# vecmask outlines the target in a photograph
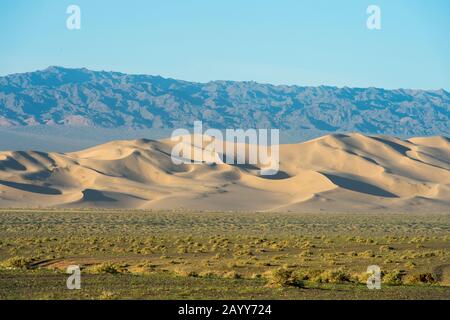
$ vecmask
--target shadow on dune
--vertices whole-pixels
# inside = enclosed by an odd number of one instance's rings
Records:
[[[287,173],[283,171],[278,170],[275,174],[269,175],[259,175],[257,176],[264,179],[273,180],[279,180],[288,179],[292,177]],[[253,171],[258,171],[262,170],[258,167],[251,164],[231,164],[231,165],[240,169],[244,171],[250,172]]]
[[[8,158],[5,160],[0,161],[0,169],[1,171],[10,169],[12,170],[21,171],[25,171],[27,168],[21,164],[16,160],[12,158]]]
[[[383,189],[365,182],[360,181],[340,176],[334,175],[327,173],[321,173],[324,175],[332,182],[340,187],[353,191],[366,194],[383,197],[394,198],[398,198],[398,196]]]
[[[87,189],[83,191],[82,190],[83,196],[83,201],[87,201],[98,202],[98,201],[105,202],[116,202],[117,200],[107,196],[102,192],[98,190],[91,189]]]
[[[62,193],[60,190],[44,186],[40,186],[36,185],[21,183],[0,180],[0,184],[13,188],[28,192],[35,193],[50,195],[61,195]]]
[[[403,155],[403,156],[407,156],[407,152],[412,150],[402,145],[388,140],[380,137],[370,137],[373,139],[389,146],[397,152]]]
[[[271,175],[260,175],[259,177],[264,179],[273,180],[282,180],[291,178],[291,176],[285,172],[283,171],[279,171],[275,174]]]

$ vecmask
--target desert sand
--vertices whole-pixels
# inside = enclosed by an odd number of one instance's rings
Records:
[[[16,151],[0,152],[0,208],[49,207],[70,207],[164,209],[186,209],[212,211],[218,210],[249,211],[322,211],[327,212],[348,211],[450,212],[450,143],[447,137],[426,137],[404,140],[386,136],[367,136],[355,133],[329,135],[302,143],[280,145],[280,172],[274,176],[259,176],[254,166],[219,164],[191,164],[175,165],[170,157],[173,144],[170,140],[155,141],[151,140],[115,141],[74,153],[48,153],[33,151]]]

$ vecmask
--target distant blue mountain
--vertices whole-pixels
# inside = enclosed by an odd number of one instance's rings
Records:
[[[69,126],[79,125],[106,128],[156,129],[161,128],[190,128],[195,120],[202,120],[206,127],[220,128],[276,128],[298,132],[344,132],[355,131],[367,134],[383,134],[407,136],[439,135],[450,136],[449,118],[450,110],[450,93],[444,90],[433,91],[400,89],[392,90],[373,88],[341,88],[325,86],[313,87],[289,86],[279,86],[249,82],[217,81],[206,83],[196,83],[146,75],[132,75],[115,72],[100,72],[83,69],[71,69],[49,66],[46,70],[0,77],[0,126],[64,125]]]

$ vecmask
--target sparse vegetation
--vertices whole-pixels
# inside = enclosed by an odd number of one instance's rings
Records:
[[[115,299],[138,297],[156,298],[161,297],[184,298],[207,297],[213,298],[234,288],[236,295],[227,298],[259,297],[300,298],[310,295],[315,298],[372,296],[397,298],[393,291],[406,292],[402,297],[445,297],[450,298],[449,284],[450,242],[450,218],[444,214],[411,215],[397,214],[376,215],[340,214],[330,215],[312,214],[159,212],[104,210],[22,210],[0,211],[0,298],[21,298],[31,296],[38,298],[71,298],[70,294],[79,294],[78,298]],[[65,267],[75,264],[82,266],[83,284],[92,284],[83,293],[65,292]],[[379,265],[382,270],[382,293],[366,292],[367,269],[368,265]],[[158,288],[160,297],[140,287],[138,283]],[[28,277],[34,279],[35,294],[26,290]],[[61,286],[57,296],[52,295],[55,284]],[[50,276],[59,279],[46,288]],[[334,290],[341,287],[347,290]],[[107,282],[100,284],[102,278]]]

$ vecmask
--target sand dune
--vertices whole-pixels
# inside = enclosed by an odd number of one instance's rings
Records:
[[[439,137],[416,138],[405,140],[384,136],[366,136],[359,134],[334,134],[298,144],[280,145],[280,172],[274,176],[258,176],[258,166],[219,164],[192,164],[174,165],[170,156],[173,144],[170,140],[154,141],[150,140],[116,141],[78,152],[65,154],[36,152],[0,152],[0,207],[96,207],[119,208],[174,209],[266,211],[442,211],[448,212],[450,207],[450,143],[447,138]]]

